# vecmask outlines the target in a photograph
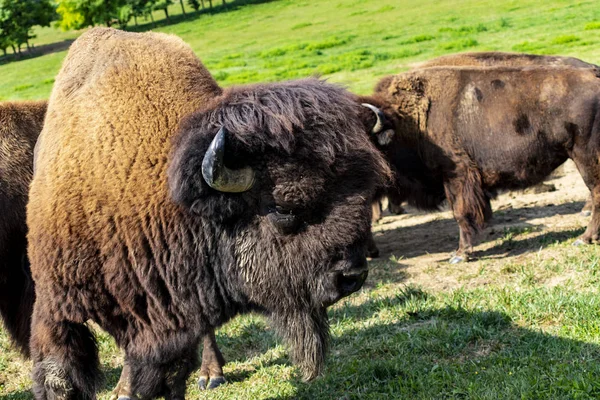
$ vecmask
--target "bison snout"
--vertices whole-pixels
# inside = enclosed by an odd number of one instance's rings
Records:
[[[338,274],[337,279],[337,287],[342,297],[347,296],[357,291],[361,288],[365,281],[368,275],[368,269],[364,269],[362,270],[358,270],[344,271]]]

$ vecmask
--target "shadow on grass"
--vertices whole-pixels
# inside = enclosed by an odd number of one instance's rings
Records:
[[[600,394],[600,346],[554,336],[521,327],[513,323],[508,315],[495,311],[470,312],[460,307],[447,306],[410,312],[398,322],[390,323],[382,321],[364,328],[348,329],[333,339],[330,354],[324,376],[310,383],[294,380],[295,394],[288,396],[271,397],[274,399],[375,399],[388,398],[409,399],[475,398],[496,399],[530,398],[551,399],[598,398]],[[352,313],[358,315],[371,312],[357,310]],[[357,308],[372,307],[362,305]],[[352,323],[357,327],[362,324]]]
[[[375,233],[375,241],[380,251],[380,258],[385,260],[394,255],[400,255],[407,258],[416,257],[431,253],[450,253],[456,250],[458,243],[458,226],[453,218],[448,218],[426,222],[422,224],[383,231]],[[557,215],[563,215],[578,214],[585,202],[572,202],[564,204],[507,209],[494,212],[494,217],[489,226],[483,233],[481,237],[481,243],[501,238],[504,233],[502,229],[529,230],[538,231],[543,230],[544,226],[527,223],[528,220],[551,217]],[[507,240],[489,249],[473,253],[474,258],[495,256],[505,254],[512,256],[538,250],[541,245],[545,245],[574,238],[581,234],[586,229],[582,228],[567,231],[542,233],[533,238],[519,240],[515,239]]]
[[[192,12],[188,12],[186,15],[182,14],[173,15],[168,19],[161,19],[161,20],[145,22],[136,26],[128,26],[126,30],[134,32],[141,32],[173,25],[187,21],[193,21],[203,16],[207,16],[230,12],[237,10],[242,7],[250,5],[254,5],[272,2],[278,0],[231,0],[233,1],[228,1],[226,5],[215,5],[211,8],[207,8]]]
[[[23,51],[20,55],[8,54],[10,55],[2,56],[0,58],[0,65],[2,65],[14,62],[31,59],[67,50],[74,41],[74,39],[69,39],[58,42],[32,47],[32,49]]]

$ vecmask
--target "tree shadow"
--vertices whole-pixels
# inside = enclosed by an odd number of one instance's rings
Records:
[[[394,255],[400,255],[405,258],[417,257],[432,253],[444,253],[444,259],[458,247],[459,232],[457,222],[452,218],[446,218],[429,221],[422,224],[376,232],[374,236],[377,245],[380,251],[380,258],[384,260]],[[533,231],[543,231],[545,225],[528,223],[529,220],[551,217],[557,215],[565,215],[578,214],[585,203],[578,201],[564,204],[506,209],[495,211],[493,219],[482,234],[479,243],[483,243],[503,237],[512,230]],[[571,239],[582,233],[584,228],[565,231],[543,233],[533,238],[505,241],[486,250],[480,250],[473,253],[473,258],[490,257],[497,256],[502,254],[512,256],[538,250],[540,246]]]
[[[187,14],[178,14],[170,16],[169,19],[162,19],[153,21],[145,21],[136,26],[130,25],[127,26],[126,30],[134,32],[141,32],[169,26],[188,21],[193,21],[204,16],[216,15],[218,14],[235,11],[245,6],[254,5],[272,2],[278,0],[232,0],[227,2],[227,4],[214,5],[210,8],[199,9],[198,11],[187,12]]]
[[[8,64],[8,63],[26,60],[36,58],[50,54],[68,50],[68,49],[75,39],[67,39],[62,41],[38,46],[32,46],[31,50],[27,50],[23,51],[19,54],[9,54],[5,56],[0,56],[0,65]]]

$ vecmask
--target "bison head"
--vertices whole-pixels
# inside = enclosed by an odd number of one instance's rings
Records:
[[[211,104],[186,120],[175,142],[169,169],[169,182],[173,198],[195,218],[201,219],[216,240],[210,256],[214,268],[242,293],[246,309],[260,310],[270,315],[279,331],[291,347],[292,355],[307,379],[314,378],[322,369],[328,334],[326,308],[343,297],[360,289],[367,275],[365,249],[370,227],[370,201],[376,188],[391,176],[389,168],[380,154],[369,141],[359,117],[360,105],[343,89],[316,79],[308,79],[294,82],[234,88],[228,90]]]
[[[373,97],[359,97],[358,101],[363,108],[360,112],[359,116],[363,123],[365,129],[376,146],[381,148],[389,145],[393,140],[395,132],[394,121],[396,113],[393,112],[388,104],[381,100]]]

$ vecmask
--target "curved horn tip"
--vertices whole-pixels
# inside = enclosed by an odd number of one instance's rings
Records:
[[[382,111],[377,107],[371,104],[367,103],[362,103],[361,105],[372,110],[375,114],[377,118],[377,121],[374,127],[372,128],[371,133],[375,134],[380,133],[383,128],[385,117]]]
[[[247,167],[235,170],[227,168],[224,164],[224,156],[227,130],[222,126],[213,139],[203,158],[202,167],[202,174],[204,179],[209,186],[214,189],[222,192],[235,193],[239,193],[247,191],[253,186],[255,178],[253,168]]]

